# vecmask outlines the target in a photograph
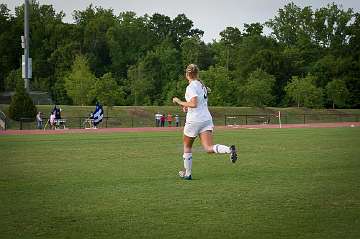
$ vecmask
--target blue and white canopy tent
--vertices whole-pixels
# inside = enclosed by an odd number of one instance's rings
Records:
[[[104,113],[102,105],[100,105],[97,101],[95,111],[93,113],[93,118],[94,126],[97,126],[101,121],[102,123],[103,115],[103,111]]]

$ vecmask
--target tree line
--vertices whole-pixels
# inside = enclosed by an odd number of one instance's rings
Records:
[[[185,88],[184,71],[187,64],[194,63],[199,66],[201,80],[211,89],[210,106],[270,106],[339,107],[360,108],[360,14],[352,9],[345,9],[333,3],[318,9],[313,9],[309,6],[302,8],[291,2],[278,10],[276,16],[264,23],[245,23],[242,29],[235,27],[228,27],[221,32],[219,40],[208,43],[202,41],[203,31],[194,27],[192,20],[181,14],[173,18],[160,14],[138,16],[133,12],[125,12],[115,15],[112,9],[106,9],[90,5],[84,11],[73,11],[74,23],[63,23],[64,13],[55,11],[52,5],[42,5],[34,0],[30,1],[30,54],[33,66],[32,90],[48,91],[56,104],[92,105],[97,99],[107,105],[170,105],[172,96],[183,96]],[[17,81],[21,80],[21,56],[23,52],[19,38],[23,34],[24,6],[17,6],[13,15],[5,4],[0,4],[0,91],[11,91],[15,89]],[[264,34],[264,28],[269,29],[270,34]]]

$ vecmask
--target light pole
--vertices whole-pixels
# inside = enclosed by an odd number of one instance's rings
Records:
[[[22,39],[22,46],[24,49],[24,54],[22,58],[22,67],[23,65],[22,78],[23,76],[26,91],[30,91],[29,84],[29,80],[32,76],[30,75],[32,75],[31,70],[32,72],[31,62],[31,58],[29,58],[29,0],[25,0],[24,9],[24,37],[20,38]]]

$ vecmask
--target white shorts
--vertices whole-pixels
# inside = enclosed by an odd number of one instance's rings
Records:
[[[207,120],[209,121],[199,122],[190,122],[185,124],[184,131],[184,135],[188,136],[193,138],[198,136],[201,133],[207,131],[213,131],[214,126],[212,120]]]

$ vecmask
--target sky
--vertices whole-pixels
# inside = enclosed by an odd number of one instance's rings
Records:
[[[150,0],[37,0],[41,4],[52,5],[57,12],[63,11],[66,15],[64,21],[69,23],[73,22],[72,14],[74,10],[85,10],[91,3],[94,6],[100,6],[106,9],[113,8],[115,16],[124,11],[133,11],[139,16],[146,14],[151,15],[155,13],[159,13],[168,16],[172,19],[178,15],[183,13],[194,23],[194,27],[204,31],[203,41],[208,43],[219,39],[219,33],[229,26],[241,29],[245,23],[249,24],[258,22],[263,23],[277,15],[278,10],[292,1],[278,0],[252,0],[248,1],[242,0]],[[299,7],[311,6],[314,10],[333,2],[345,9],[352,8],[355,12],[360,12],[360,0],[292,0]],[[0,3],[4,3],[14,13],[15,7],[24,3],[24,0],[0,0]]]

